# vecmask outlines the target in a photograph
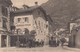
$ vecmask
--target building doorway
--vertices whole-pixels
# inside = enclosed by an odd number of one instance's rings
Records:
[[[16,47],[17,37],[18,36],[10,36],[10,40],[11,38],[10,43],[11,48],[12,47]]]
[[[2,47],[6,47],[7,45],[7,37],[6,39],[7,35],[1,35],[1,45]]]

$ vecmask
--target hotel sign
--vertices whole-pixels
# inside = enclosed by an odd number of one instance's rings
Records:
[[[24,24],[19,24],[15,26],[31,26],[31,24],[26,24],[22,25]]]

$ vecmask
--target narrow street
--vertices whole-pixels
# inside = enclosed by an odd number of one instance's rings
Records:
[[[80,52],[80,49],[76,48],[72,48],[66,47],[66,46],[62,48],[63,47],[52,47],[44,46],[46,47],[42,47],[32,48],[2,48],[0,49],[1,51],[0,52]]]

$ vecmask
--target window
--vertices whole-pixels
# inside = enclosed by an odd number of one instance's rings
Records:
[[[35,22],[37,30],[38,28],[38,26],[36,20]]]
[[[29,20],[28,17],[25,17],[24,21],[25,20],[26,23],[27,21],[29,24]]]
[[[18,22],[22,21],[21,20],[21,18],[18,18]]]
[[[25,34],[29,34],[29,30],[26,28],[24,29],[25,33]]]
[[[3,28],[7,29],[6,20],[7,19],[3,19]]]
[[[3,16],[8,16],[8,13],[7,8],[6,8],[2,6],[2,12]]]
[[[40,20],[38,24],[39,24],[40,27]]]
[[[48,25],[46,25],[46,28],[48,28]]]
[[[10,26],[11,31],[12,30],[15,30],[16,27],[14,26]]]
[[[37,22],[35,21],[36,26],[37,24]]]
[[[1,23],[1,18],[0,21]]]
[[[16,30],[17,34],[19,34],[23,31],[20,29],[18,29]]]

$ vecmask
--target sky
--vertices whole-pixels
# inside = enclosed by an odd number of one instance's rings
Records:
[[[19,8],[21,8],[23,4],[25,4],[31,6],[36,5],[33,3],[37,1],[40,6],[41,4],[47,2],[49,0],[11,0],[13,4],[13,6],[15,6]]]

